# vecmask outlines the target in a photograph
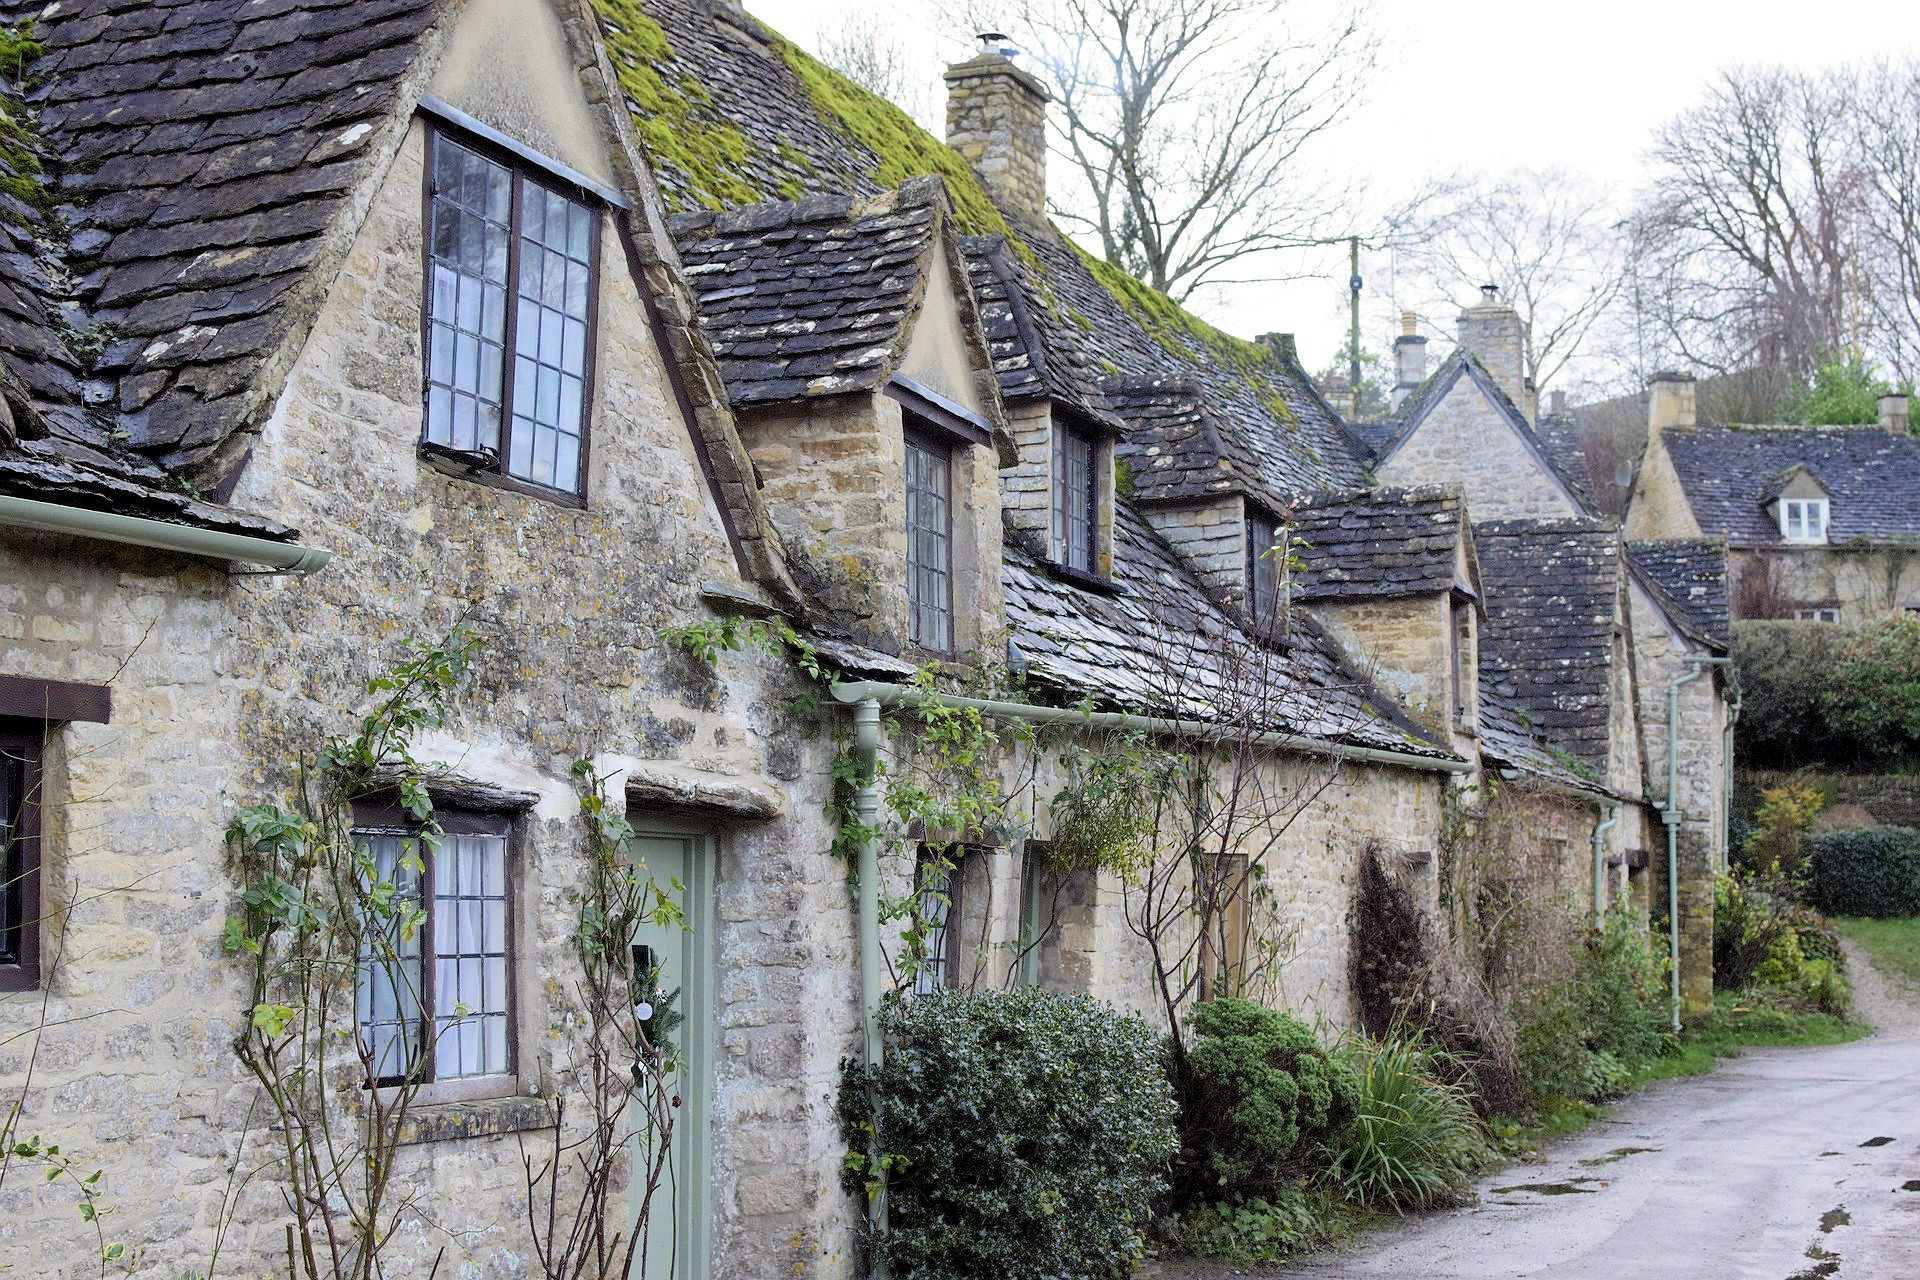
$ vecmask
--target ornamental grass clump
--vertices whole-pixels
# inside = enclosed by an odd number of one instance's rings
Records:
[[[888,1055],[878,1070],[848,1063],[839,1104],[850,1149],[845,1172],[850,1189],[873,1194],[884,1169],[890,1214],[889,1230],[869,1243],[898,1280],[1004,1280],[1032,1276],[1111,1280],[1128,1275],[1144,1250],[1144,1233],[1177,1145],[1173,1094],[1161,1069],[1158,1041],[1145,1024],[1092,999],[1023,988],[1010,992],[949,989],[889,1001],[882,1015]]]
[[[1176,1203],[1193,1205],[1229,1199],[1278,1197],[1287,1184],[1323,1163],[1321,1152],[1343,1132],[1354,1115],[1359,1086],[1351,1065],[1323,1044],[1310,1026],[1296,1018],[1241,999],[1223,997],[1199,1005],[1191,1016],[1192,1035],[1184,1055],[1170,1054],[1171,1071],[1181,1104],[1181,1150],[1174,1185]]]
[[[1380,1041],[1359,1041],[1352,1050],[1358,1085],[1354,1118],[1332,1153],[1331,1178],[1351,1200],[1371,1208],[1401,1212],[1459,1203],[1465,1196],[1474,1174],[1487,1161],[1490,1149],[1476,1114],[1464,1071],[1416,1033],[1396,1030]]]

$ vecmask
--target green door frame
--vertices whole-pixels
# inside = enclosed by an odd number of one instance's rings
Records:
[[[711,1114],[714,1079],[715,891],[718,851],[710,829],[646,816],[633,820],[636,846],[644,856],[652,842],[680,844],[679,867],[648,866],[650,877],[664,888],[675,875],[684,887],[680,903],[687,925],[679,934],[679,954],[682,1068],[676,1088],[682,1102],[673,1129],[672,1248],[669,1260],[652,1240],[635,1280],[711,1280],[712,1200]],[[630,1201],[630,1213],[638,1213],[638,1204]]]

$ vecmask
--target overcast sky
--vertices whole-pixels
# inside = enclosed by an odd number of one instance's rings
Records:
[[[1365,101],[1335,139],[1354,170],[1383,192],[1430,172],[1536,165],[1581,168],[1626,198],[1640,179],[1639,155],[1654,127],[1695,100],[1713,69],[1730,62],[1781,62],[1812,67],[1920,49],[1920,6],[1906,0],[1620,0],[1607,4],[1571,4],[1558,0],[1376,0],[1376,16],[1389,41],[1384,66]],[[1229,294],[1195,299],[1195,310],[1233,332],[1295,331],[1310,368],[1326,362],[1340,343],[1345,323],[1345,263],[1336,260],[1324,280],[1238,287]],[[966,45],[937,33],[925,0],[855,4],[844,0],[746,0],[752,13],[809,47],[853,13],[898,31],[900,42],[932,63],[925,94],[938,113],[938,64],[966,54]],[[1363,261],[1362,276],[1382,283],[1392,264]],[[1368,334],[1369,345],[1384,346],[1391,334]],[[1473,293],[1471,282],[1462,282],[1462,302]]]

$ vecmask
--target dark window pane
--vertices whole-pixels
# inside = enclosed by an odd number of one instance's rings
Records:
[[[908,563],[909,639],[928,648],[943,651],[951,649],[951,552],[949,522],[950,451],[909,437],[905,452]]]
[[[1054,554],[1057,561],[1069,567],[1089,572],[1093,570],[1097,497],[1096,443],[1092,437],[1064,426],[1056,427],[1053,478]]]
[[[29,772],[24,751],[0,744],[0,965],[21,963],[25,929],[36,923],[25,919],[24,901],[26,896],[26,851],[21,829]]]
[[[505,340],[506,249],[511,231],[505,219],[512,179],[508,169],[444,138],[435,138],[434,189],[430,209],[430,328],[427,358],[427,410],[422,434],[426,440],[463,449],[498,449],[501,399],[500,352]]]
[[[1278,554],[1275,549],[1279,539],[1279,530],[1276,522],[1264,514],[1253,513],[1248,516],[1246,531],[1247,553],[1247,603],[1249,615],[1256,625],[1264,626],[1271,623],[1277,608]]]

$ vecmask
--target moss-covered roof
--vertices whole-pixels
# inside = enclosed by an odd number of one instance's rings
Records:
[[[814,194],[873,195],[914,177],[937,174],[945,181],[959,229],[976,237],[1000,237],[1010,246],[990,276],[980,268],[991,241],[970,244],[1005,396],[1015,398],[1041,390],[1099,417],[1112,411],[1101,384],[1111,380],[1161,379],[1195,386],[1220,430],[1186,448],[1217,450],[1192,459],[1196,475],[1222,475],[1276,507],[1311,489],[1360,483],[1363,448],[1334,420],[1297,371],[1266,347],[1225,334],[1111,265],[1087,255],[1050,224],[998,208],[960,153],[925,132],[894,105],[839,75],[751,18],[700,0],[591,0],[601,14],[639,132],[654,148],[651,160],[668,203],[680,209],[713,208]],[[1013,300],[993,297],[996,281],[1019,294],[1022,324],[1009,313]],[[1149,447],[1151,425],[1142,423],[1130,447]]]

